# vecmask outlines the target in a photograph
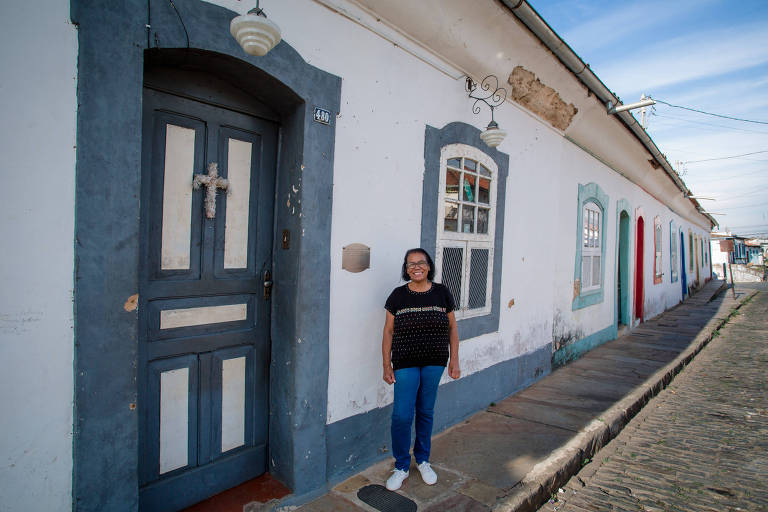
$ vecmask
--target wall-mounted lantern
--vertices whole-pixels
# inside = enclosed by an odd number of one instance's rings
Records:
[[[256,3],[256,8],[250,10],[247,14],[238,16],[232,19],[230,26],[230,32],[246,53],[256,56],[264,56],[281,41],[281,31],[278,25],[272,21],[267,19],[263,9],[259,8],[259,0]]]
[[[485,92],[474,94],[479,85],[469,77],[467,77],[465,88],[470,98],[475,100],[472,110],[474,114],[479,114],[481,109],[479,103],[482,102],[488,106],[491,112],[491,120],[487,127],[480,135],[481,139],[490,147],[496,147],[503,141],[507,134],[505,130],[500,129],[498,124],[494,121],[494,109],[499,106],[506,100],[507,90],[499,86],[498,78],[493,75],[487,75],[480,84],[480,89]]]

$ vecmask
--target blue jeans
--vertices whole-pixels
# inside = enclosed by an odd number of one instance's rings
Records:
[[[407,471],[410,465],[410,436],[415,412],[415,430],[416,436],[413,452],[418,464],[429,460],[434,408],[440,379],[444,370],[444,366],[427,366],[398,369],[394,373],[395,378],[394,389],[394,400],[391,424],[392,450],[395,461],[395,468]]]

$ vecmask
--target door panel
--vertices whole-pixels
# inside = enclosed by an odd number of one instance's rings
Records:
[[[269,301],[263,298],[263,273],[270,269],[277,127],[273,122],[185,98],[145,89],[144,102],[141,215],[139,380],[140,428],[140,509],[145,510],[179,510],[260,474],[266,470],[268,430]],[[202,175],[205,183],[213,173],[210,163],[217,163],[219,186],[212,201],[206,185],[193,189],[193,176]]]

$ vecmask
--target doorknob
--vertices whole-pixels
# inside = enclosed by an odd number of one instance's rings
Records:
[[[264,290],[264,299],[269,300],[271,296],[271,292],[273,283],[271,276],[271,273],[268,269],[264,274],[264,284],[263,282]]]

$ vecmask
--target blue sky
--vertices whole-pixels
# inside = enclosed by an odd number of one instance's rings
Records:
[[[626,103],[638,101],[643,93],[670,103],[735,117],[768,122],[768,0],[677,0],[673,1],[529,0],[530,4],[591,68],[606,85]],[[728,228],[736,234],[768,234],[768,125],[732,121],[657,104],[648,118],[648,132],[671,163],[680,169],[686,183],[696,196],[715,197],[715,201],[699,200],[708,211],[727,215],[715,215],[722,229]],[[747,153],[754,154],[733,158],[719,159]]]

